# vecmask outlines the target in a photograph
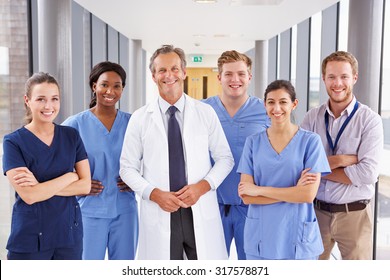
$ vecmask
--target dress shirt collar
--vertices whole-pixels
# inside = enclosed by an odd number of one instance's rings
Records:
[[[160,96],[159,95],[158,100],[159,106],[161,110],[162,113],[166,114],[167,112],[167,111],[171,105]],[[185,94],[183,93],[181,97],[179,99],[175,104],[173,104],[178,110],[181,113],[183,113],[185,105]]]
[[[354,108],[356,102],[356,98],[354,95],[353,98],[349,105],[341,112],[340,116],[343,116],[345,113],[348,117],[351,114]],[[334,114],[333,113],[330,109],[329,104],[329,99],[326,106],[326,109],[329,114],[330,115],[335,118]]]

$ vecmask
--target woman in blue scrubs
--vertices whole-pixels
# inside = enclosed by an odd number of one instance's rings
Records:
[[[323,250],[322,242],[319,228],[312,203],[320,183],[320,177],[331,172],[319,135],[302,129],[291,122],[291,114],[298,104],[294,88],[289,81],[279,80],[273,82],[267,87],[264,97],[266,111],[271,120],[271,126],[265,130],[247,138],[243,153],[239,164],[238,171],[241,175],[238,191],[244,202],[249,205],[244,231],[244,248],[248,259],[317,259]]]
[[[78,200],[81,206],[84,228],[84,242],[83,259],[94,260],[104,259],[107,251],[108,260],[130,260],[135,258],[138,240],[138,208],[134,193],[119,177],[119,161],[125,132],[131,115],[117,109],[116,104],[120,100],[126,80],[126,72],[119,64],[106,61],[94,66],[90,73],[89,84],[94,96],[89,109],[68,118],[63,124],[76,128],[84,141],[90,163],[92,178],[91,192],[86,196],[79,196]]]
[[[54,77],[46,73],[36,73],[27,80],[25,94],[26,120],[27,124],[14,132],[5,136],[3,143],[3,169],[10,183],[14,188],[16,198],[12,214],[11,232],[7,245],[8,253],[7,258],[11,260],[74,260],[81,259],[82,254],[83,230],[80,208],[75,196],[89,193],[91,186],[90,170],[86,152],[82,141],[77,130],[52,123],[60,111],[60,93],[58,84]]]

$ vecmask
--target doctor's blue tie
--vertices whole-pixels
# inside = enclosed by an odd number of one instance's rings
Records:
[[[168,110],[169,111],[168,130],[168,138],[169,160],[169,168],[170,190],[173,191],[177,191],[187,184],[185,168],[184,154],[183,150],[183,146],[180,128],[179,124],[175,116],[177,109],[175,106],[170,106]]]

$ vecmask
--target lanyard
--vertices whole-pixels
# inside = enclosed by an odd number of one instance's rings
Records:
[[[357,110],[358,108],[358,103],[356,100],[353,111],[351,113],[344,122],[338,133],[334,145],[328,130],[329,126],[329,114],[326,110],[325,115],[326,134],[327,140],[329,145],[332,150],[333,156],[335,153],[335,149],[340,138],[345,128]]]

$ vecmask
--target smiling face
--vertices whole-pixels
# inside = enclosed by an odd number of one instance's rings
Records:
[[[221,93],[225,96],[231,98],[239,98],[247,95],[248,88],[252,75],[248,71],[248,67],[244,61],[239,61],[235,62],[227,63],[223,64],[221,73],[217,76],[221,84],[223,92]]]
[[[98,79],[96,83],[94,83],[92,88],[96,95],[97,102],[98,106],[115,106],[116,102],[120,99],[123,91],[122,80],[120,76],[114,71],[109,71],[101,74]]]
[[[186,76],[186,71],[181,66],[182,64],[179,56],[174,52],[163,54],[159,54],[155,59],[153,63],[154,65],[154,73],[152,73],[153,80],[157,84],[160,95],[162,98],[171,100],[176,99],[176,100],[182,95],[183,91],[183,87]]]
[[[354,84],[356,83],[359,74],[353,74],[352,67],[350,63],[343,61],[329,61],[326,66],[324,75],[322,76],[331,103],[333,103],[346,106],[352,101],[353,97],[352,93]]]
[[[36,123],[52,123],[57,116],[59,112],[60,108],[60,95],[58,86],[56,84],[44,82],[33,86],[29,95],[24,97],[26,105],[31,111],[32,121]]]
[[[291,112],[296,108],[298,101],[296,98],[293,103],[289,94],[285,88],[281,88],[268,92],[266,97],[265,104],[266,111],[271,120],[272,124],[283,123],[290,122],[291,116]]]

